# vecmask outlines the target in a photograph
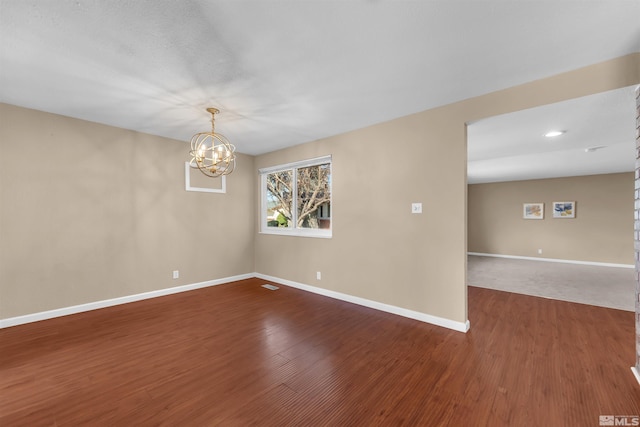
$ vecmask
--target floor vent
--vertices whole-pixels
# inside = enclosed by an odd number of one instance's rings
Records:
[[[279,287],[269,284],[266,284],[262,285],[262,287],[270,290],[278,290],[279,288]]]

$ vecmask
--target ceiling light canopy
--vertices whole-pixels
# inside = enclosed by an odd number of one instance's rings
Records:
[[[606,146],[595,146],[593,147],[589,147],[584,149],[585,152],[587,153],[591,153],[601,149],[606,148]]]
[[[191,140],[191,159],[189,164],[193,168],[197,168],[205,175],[211,177],[217,177],[230,174],[235,168],[235,147],[222,135],[215,132],[215,114],[219,113],[219,110],[215,108],[206,108],[211,115],[211,132],[204,132],[195,134]]]
[[[548,138],[551,138],[559,136],[567,132],[563,130],[554,130],[546,133],[544,136]]]

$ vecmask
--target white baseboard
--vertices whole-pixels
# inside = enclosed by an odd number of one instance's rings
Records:
[[[395,306],[316,287],[288,280],[257,273],[250,273],[191,284],[121,297],[57,309],[4,319],[0,319],[0,329],[43,320],[94,310],[127,303],[163,296],[256,277],[264,280],[271,281],[332,298],[421,321],[461,332],[467,332],[470,327],[470,321],[459,322],[444,318],[410,310]]]
[[[158,290],[116,298],[62,308],[20,316],[4,319],[0,319],[0,329],[19,325],[78,313],[117,305],[147,299],[208,287],[254,277],[256,276],[250,273],[202,282]]]
[[[639,384],[640,384],[640,373],[636,367],[631,367],[631,371],[632,371],[635,377]]]
[[[265,280],[274,282],[321,295],[390,313],[394,314],[461,332],[467,332],[470,327],[469,319],[465,322],[459,322],[444,318],[410,310],[395,306],[337,292],[304,284],[259,273],[255,273],[255,277]]]
[[[567,260],[547,258],[530,257],[509,255],[493,254],[486,253],[468,252],[468,255],[514,259],[551,262],[562,263],[577,264],[584,265],[601,266],[608,267],[629,268],[633,269],[636,266],[632,264],[622,264],[608,263],[585,261]]]

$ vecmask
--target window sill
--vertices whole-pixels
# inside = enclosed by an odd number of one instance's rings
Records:
[[[299,230],[276,229],[272,230],[263,230],[259,231],[259,234],[278,235],[284,236],[299,237],[322,238],[332,238],[332,230],[328,230],[324,229],[320,230]]]

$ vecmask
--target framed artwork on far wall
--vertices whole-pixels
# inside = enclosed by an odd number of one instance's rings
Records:
[[[562,202],[553,202],[553,218],[575,218],[576,212],[576,201],[564,201]]]
[[[523,203],[523,219],[544,219],[544,203]]]

